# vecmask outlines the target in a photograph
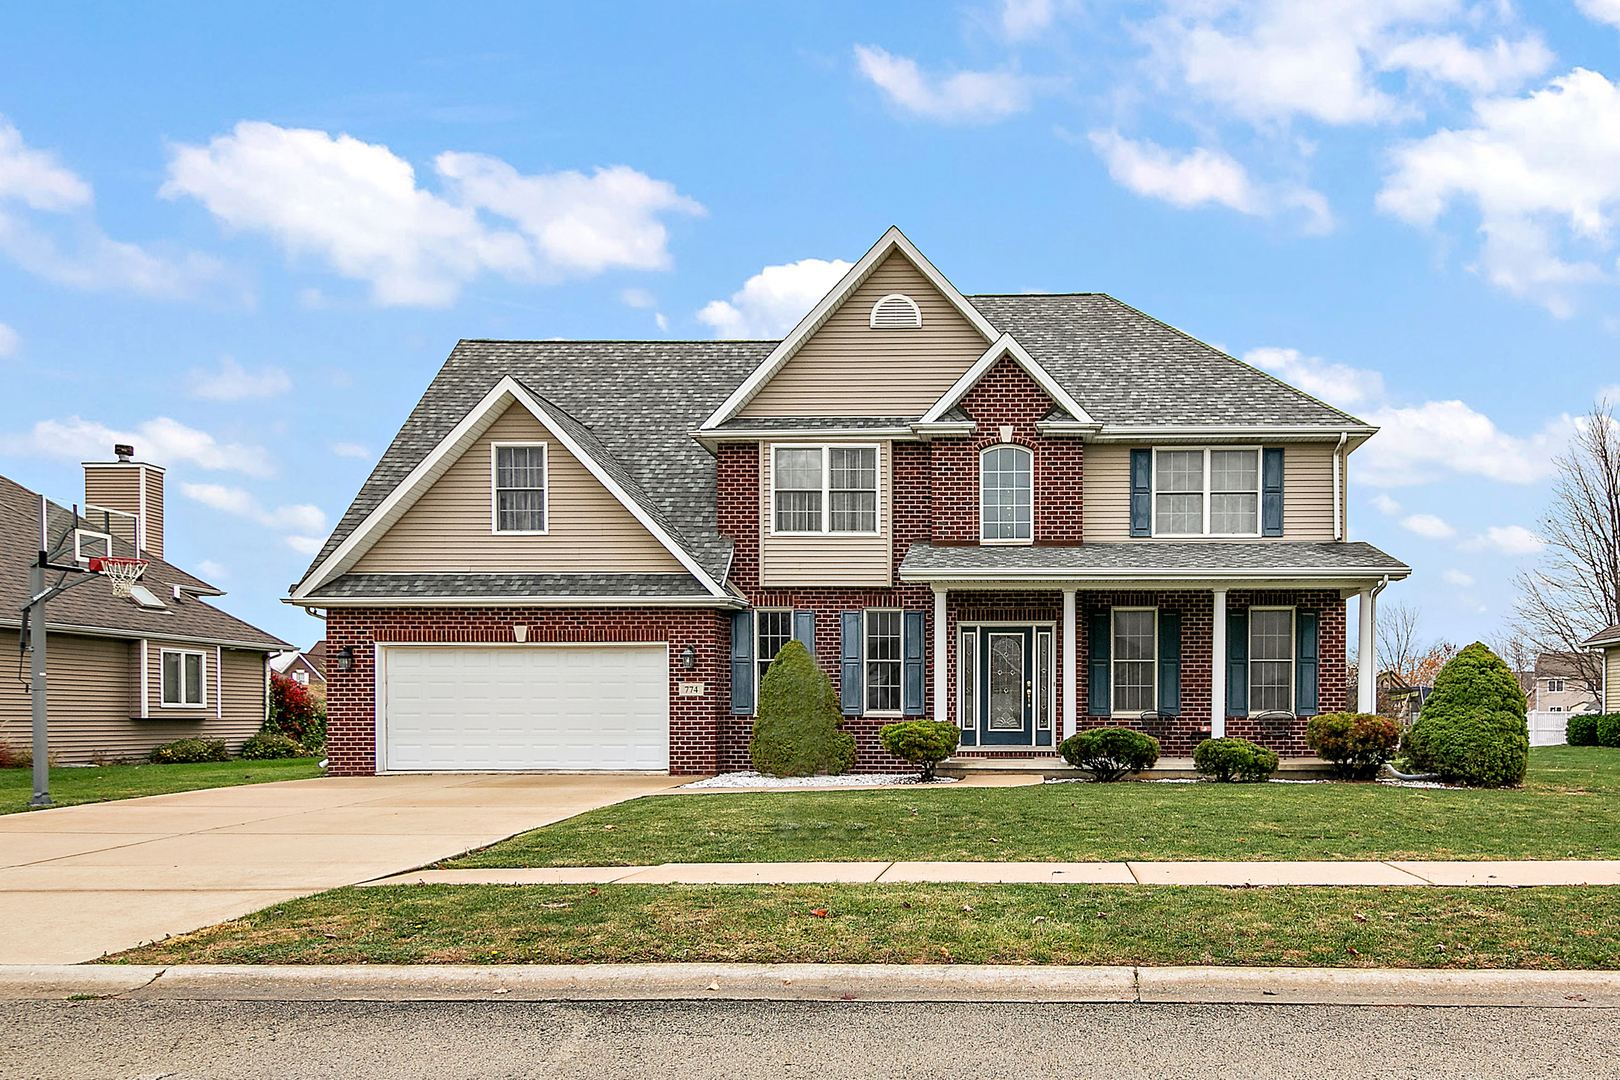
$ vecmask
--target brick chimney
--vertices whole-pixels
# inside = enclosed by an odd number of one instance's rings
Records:
[[[134,460],[134,447],[124,444],[114,446],[115,462],[84,462],[85,480],[85,516],[94,528],[100,529],[104,520],[113,535],[133,544],[141,552],[161,559],[164,549],[164,468]]]

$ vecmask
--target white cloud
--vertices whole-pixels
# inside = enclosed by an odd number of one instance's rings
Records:
[[[1517,524],[1503,527],[1492,526],[1461,545],[1465,550],[1494,550],[1509,556],[1518,556],[1539,553],[1546,543],[1529,530]]]
[[[1377,198],[1379,208],[1411,224],[1432,228],[1453,204],[1470,203],[1477,210],[1481,235],[1480,268],[1490,281],[1509,292],[1537,300],[1559,315],[1572,310],[1568,286],[1610,278],[1593,253],[1612,251],[1616,208],[1620,206],[1620,87],[1597,72],[1577,68],[1538,91],[1517,98],[1493,97],[1475,103],[1473,128],[1440,131],[1395,150],[1393,168]]]
[[[1293,348],[1261,347],[1244,353],[1241,359],[1336,407],[1348,409],[1382,400],[1385,395],[1384,377],[1377,371],[1355,368],[1304,354]]]
[[[307,555],[313,555],[319,552],[324,545],[324,539],[320,537],[315,537],[296,535],[290,535],[284,538],[285,543],[294,550]]]
[[[88,206],[93,200],[91,186],[58,162],[55,153],[29,148],[17,128],[0,117],[0,200],[15,199],[35,210],[61,212]]]
[[[1620,28],[1620,0],[1576,0],[1576,7],[1593,20],[1615,26]]]
[[[1403,509],[1401,504],[1382,491],[1372,496],[1371,503],[1378,511],[1388,516],[1392,516],[1398,513]]]
[[[1498,38],[1487,46],[1476,48],[1468,46],[1459,35],[1448,34],[1419,37],[1398,43],[1383,54],[1379,65],[1386,70],[1409,70],[1478,94],[1490,93],[1519,86],[1527,79],[1543,72],[1553,63],[1554,55],[1538,37],[1511,42]]]
[[[1377,486],[1388,487],[1428,483],[1449,474],[1474,475],[1505,483],[1530,484],[1553,474],[1552,457],[1563,449],[1575,425],[1567,413],[1547,422],[1541,431],[1525,439],[1502,432],[1491,419],[1459,401],[1430,401],[1414,407],[1379,408],[1366,417],[1382,430],[1351,458],[1358,479]]]
[[[597,169],[590,177],[577,172],[522,174],[500,159],[480,154],[445,152],[433,159],[443,195],[420,188],[413,166],[384,146],[318,130],[282,128],[266,122],[243,121],[205,146],[177,145],[161,195],[197,197],[228,229],[266,233],[293,255],[320,258],[341,276],[369,283],[376,304],[442,306],[454,302],[464,284],[487,272],[515,280],[543,282],[594,274],[609,268],[658,269],[668,266],[667,233],[660,214],[702,214],[702,207],[673,188],[623,165]],[[503,218],[507,224],[491,225],[486,217]]]
[[[629,307],[641,309],[656,307],[656,298],[649,291],[639,288],[627,288],[620,295],[621,301]]]
[[[269,398],[285,393],[292,388],[292,381],[285,371],[270,366],[250,373],[230,356],[223,356],[218,373],[209,373],[193,368],[189,378],[193,396],[209,400],[226,401]]]
[[[961,71],[945,77],[932,78],[922,72],[914,60],[892,55],[881,48],[856,45],[854,50],[858,67],[863,75],[880,88],[895,105],[917,116],[942,122],[990,122],[1023,111],[1029,106],[1040,81],[1012,72],[985,72]]]
[[[363,445],[351,442],[341,442],[332,444],[331,449],[334,454],[340,457],[363,459],[369,459],[372,455],[368,448]]]
[[[1442,578],[1445,582],[1465,589],[1472,586],[1476,583],[1473,577],[1454,568],[1449,568],[1442,572]]]
[[[1001,24],[1004,34],[1013,41],[1021,41],[1031,39],[1049,27],[1053,21],[1056,5],[1055,0],[1002,0]]]
[[[1404,528],[1420,536],[1430,539],[1446,539],[1456,535],[1456,530],[1439,516],[1425,513],[1417,513],[1402,519],[1399,524]]]
[[[65,421],[43,420],[26,433],[0,436],[0,451],[22,455],[41,456],[77,461],[108,459],[115,443],[133,444],[138,459],[166,466],[189,462],[207,469],[236,471],[261,478],[274,473],[264,448],[236,443],[220,444],[211,434],[185,426],[170,418],[160,417],[144,422],[133,432],[118,431],[73,415]]]
[[[277,507],[272,510],[264,508],[254,496],[245,490],[222,485],[182,482],[179,486],[185,496],[217,510],[246,518],[270,529],[304,532],[323,532],[326,527],[326,515],[318,507],[308,504],[286,505]]]
[[[772,338],[782,336],[819,302],[850,268],[851,264],[840,260],[823,260],[810,258],[783,265],[768,266],[752,277],[727,301],[713,300],[697,313],[697,319],[714,328],[716,338]]]
[[[0,323],[0,358],[8,357],[16,353],[21,343],[20,337],[16,331],[4,323]]]
[[[219,563],[209,560],[204,560],[197,564],[199,572],[205,580],[219,581],[228,579],[230,575],[227,567]]]

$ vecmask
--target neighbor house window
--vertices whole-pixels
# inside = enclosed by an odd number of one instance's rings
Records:
[[[821,533],[876,534],[878,530],[879,450],[874,446],[779,446],[772,449],[772,475],[773,532],[780,533]]]
[[[755,613],[756,645],[755,655],[758,668],[757,687],[762,690],[767,670],[781,649],[792,637],[792,611],[788,609],[757,609]]]
[[[187,707],[203,707],[205,703],[204,685],[205,679],[205,655],[201,652],[162,650],[161,655],[161,700],[164,706]]]
[[[1549,679],[1547,684],[1549,692],[1563,692],[1565,688],[1565,681],[1561,679]]]
[[[499,533],[543,533],[547,531],[546,469],[547,449],[544,444],[520,445],[495,444],[493,448],[493,500],[494,518],[493,531]]]
[[[981,539],[990,542],[1030,542],[1032,538],[1032,456],[1029,450],[1015,445],[998,445],[985,450],[981,456]]]
[[[1232,535],[1237,536],[1259,535],[1260,485],[1260,452],[1257,448],[1235,449],[1161,449],[1154,453],[1153,491],[1154,535],[1166,536]]]
[[[1250,639],[1250,713],[1293,712],[1294,672],[1294,614],[1292,609],[1251,609],[1249,621]]]
[[[901,693],[902,679],[902,612],[898,610],[867,610],[865,614],[865,686],[867,714],[900,713],[902,705]]]
[[[1116,714],[1145,712],[1155,708],[1157,702],[1156,683],[1156,609],[1113,609],[1112,692],[1113,696],[1112,711]]]

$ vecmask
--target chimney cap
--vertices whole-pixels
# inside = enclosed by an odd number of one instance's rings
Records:
[[[114,453],[120,462],[130,462],[134,454],[134,447],[129,444],[123,444],[122,443],[114,445]]]

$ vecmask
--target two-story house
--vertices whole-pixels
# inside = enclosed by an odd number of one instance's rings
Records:
[[[1347,534],[1346,460],[1376,429],[1103,294],[963,296],[897,229],[890,229],[783,341],[460,342],[287,602],[326,612],[330,754],[335,772],[447,769],[651,769],[693,774],[744,767],[762,672],[786,640],[802,640],[836,685],[865,770],[898,767],[878,746],[878,729],[902,717],[928,716],[960,726],[964,754],[1045,755],[1077,728],[1109,724],[1147,729],[1182,756],[1208,735],[1244,735],[1299,756],[1308,715],[1373,702],[1372,597],[1409,568]],[[1346,599],[1361,594],[1359,686],[1346,685]]]

